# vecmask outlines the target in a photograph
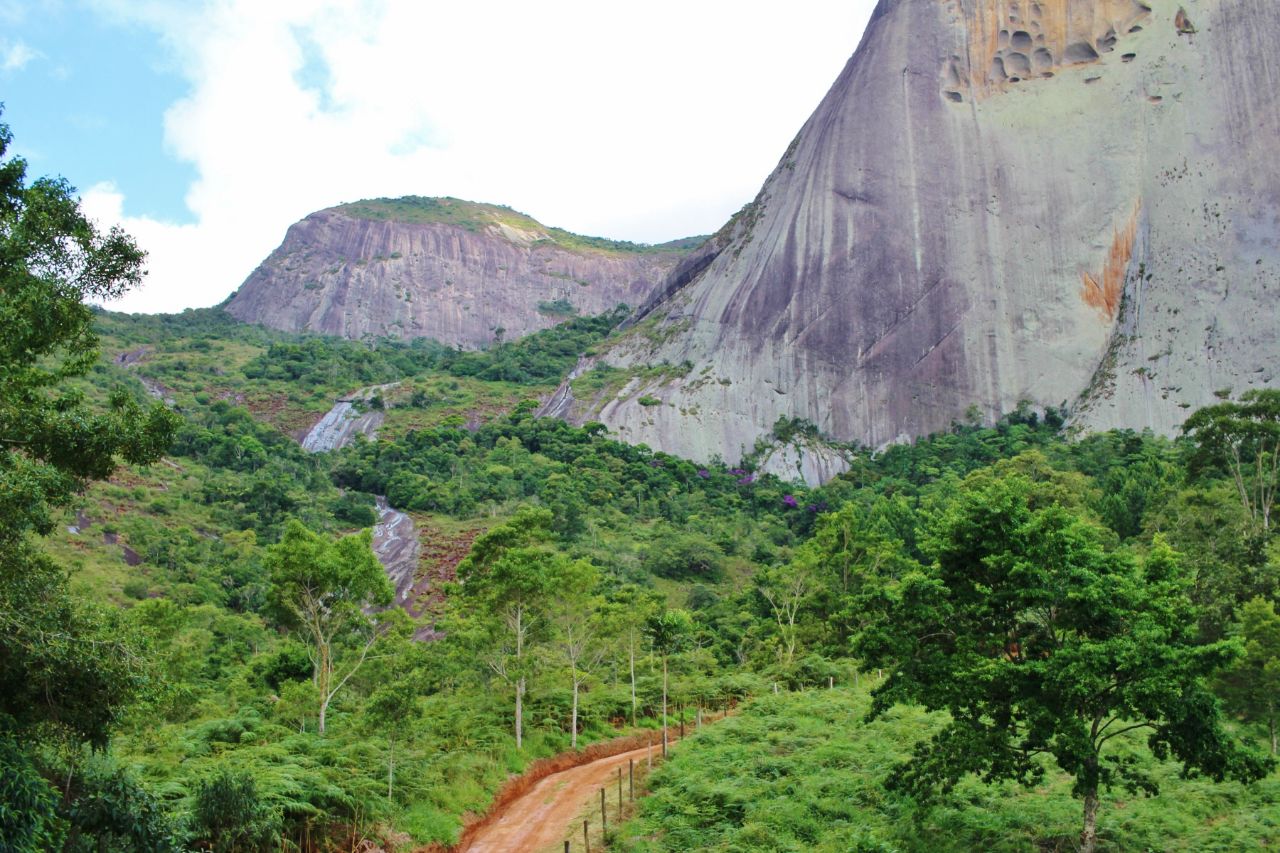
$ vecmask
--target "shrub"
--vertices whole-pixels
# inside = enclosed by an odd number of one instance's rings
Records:
[[[199,784],[195,794],[191,828],[193,834],[191,840],[217,853],[270,849],[279,833],[280,818],[259,796],[252,776],[222,768],[211,777]]]

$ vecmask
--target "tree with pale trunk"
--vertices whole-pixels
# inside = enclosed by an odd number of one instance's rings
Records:
[[[550,628],[549,613],[566,578],[578,571],[578,564],[550,548],[552,514],[545,509],[524,507],[512,519],[477,538],[467,559],[458,566],[459,594],[451,600],[459,637],[476,648],[491,671],[512,689],[514,701],[513,730],[517,749],[523,748],[525,696],[537,663],[536,647],[546,641]]]
[[[554,580],[555,592],[552,620],[556,633],[556,646],[564,664],[568,666],[572,694],[570,726],[572,748],[577,749],[580,691],[586,679],[604,657],[601,622],[599,608],[600,600],[592,594],[599,581],[599,571],[587,561],[580,560],[565,564]]]
[[[1109,533],[1087,514],[1079,495],[1072,495],[1034,460],[1016,459],[973,473],[935,519],[926,547],[933,564],[885,584],[879,613],[856,639],[855,650],[869,665],[885,667],[889,677],[874,691],[873,719],[901,701],[951,713],[949,723],[891,775],[889,786],[926,799],[937,789],[948,790],[970,772],[987,781],[1009,778],[1031,786],[1044,779],[1047,757],[1074,778],[1074,793],[1084,801],[1080,850],[1095,851],[1100,793],[1113,786],[1154,794],[1156,783],[1112,747],[1114,739],[1142,730],[1156,758],[1177,758],[1187,770],[1217,780],[1257,781],[1275,762],[1243,749],[1226,730],[1219,703],[1205,682],[1241,653],[1235,641],[1202,644],[1197,636],[1190,578],[1173,551],[1159,539],[1143,561],[1112,548]]]
[[[637,662],[645,627],[650,616],[658,612],[661,606],[661,598],[655,591],[643,589],[633,584],[627,584],[612,593],[601,610],[606,632],[616,640],[618,649],[626,658],[629,681],[631,717],[632,726],[637,725]]]
[[[669,743],[668,715],[669,675],[669,661],[672,656],[679,653],[688,645],[693,633],[693,621],[691,616],[686,610],[674,609],[655,614],[648,619],[645,628],[646,635],[654,652],[660,657],[662,668],[662,754],[667,755]]]
[[[1256,597],[1244,604],[1241,613],[1241,637],[1245,644],[1245,655],[1223,678],[1223,692],[1230,708],[1245,719],[1263,723],[1267,726],[1271,755],[1277,754],[1278,740],[1277,723],[1280,716],[1280,615],[1276,611],[1274,603],[1261,597]]]
[[[410,682],[401,680],[382,686],[373,694],[366,709],[366,721],[386,737],[388,746],[387,800],[393,799],[396,745],[405,738],[402,734],[406,729],[411,733],[413,723],[420,714],[417,691]]]
[[[327,713],[333,699],[363,665],[383,632],[379,619],[369,612],[369,608],[388,605],[394,596],[392,588],[371,547],[371,533],[367,530],[335,540],[311,531],[295,519],[287,522],[280,541],[268,550],[267,561],[270,583],[269,600],[280,622],[306,642],[313,669],[313,680],[318,696],[317,730],[322,736],[326,730]]]
[[[1193,440],[1197,449],[1191,461],[1193,469],[1221,465],[1229,472],[1239,497],[1257,532],[1269,536],[1271,516],[1280,482],[1280,389],[1253,389],[1243,394],[1238,401],[1229,401],[1200,409],[1189,417],[1183,426],[1183,432]]]
[[[796,560],[787,564],[766,568],[757,573],[755,581],[757,591],[768,606],[776,626],[779,640],[778,661],[784,669],[789,669],[794,662],[798,643],[798,615],[815,588],[815,579],[812,563],[806,560]]]

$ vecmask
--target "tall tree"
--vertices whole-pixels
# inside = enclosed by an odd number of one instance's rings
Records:
[[[386,737],[388,745],[387,798],[391,801],[394,791],[396,743],[403,739],[402,732],[406,726],[410,727],[419,716],[418,692],[409,680],[396,680],[379,688],[372,696],[366,709],[366,720]]]
[[[514,690],[514,734],[517,748],[523,748],[524,702],[534,664],[533,643],[547,632],[547,607],[554,598],[558,581],[569,569],[570,560],[548,547],[553,516],[545,509],[524,507],[512,519],[477,538],[468,557],[458,566],[459,594],[451,600],[455,622],[472,641],[480,646],[489,668]]]
[[[813,592],[816,580],[812,562],[804,560],[796,560],[786,564],[765,568],[756,574],[755,583],[758,593],[767,604],[776,626],[779,641],[778,652],[778,663],[788,671],[794,662],[798,641],[798,617],[801,609]]]
[[[1230,707],[1247,719],[1265,723],[1268,729],[1271,755],[1277,754],[1278,738],[1277,726],[1280,701],[1280,618],[1273,602],[1257,597],[1243,605],[1241,616],[1241,631],[1245,646],[1245,655],[1224,677],[1225,694]]]
[[[662,742],[663,756],[667,754],[669,744],[668,719],[669,659],[687,646],[693,631],[693,619],[687,611],[676,609],[662,612],[651,616],[646,625],[646,634],[655,653],[659,655],[662,666],[662,723],[663,727]]]
[[[606,631],[616,639],[622,652],[626,657],[629,681],[631,720],[633,726],[637,725],[637,711],[638,705],[636,664],[645,625],[650,617],[658,611],[661,603],[658,594],[650,590],[645,590],[633,584],[627,584],[614,591],[602,609],[602,617],[607,626]]]
[[[600,578],[598,570],[584,559],[563,564],[554,581],[554,604],[551,617],[556,629],[558,647],[564,662],[568,665],[572,692],[570,727],[572,748],[577,749],[580,690],[587,677],[603,657],[601,633],[600,600],[593,594]]]
[[[70,597],[66,572],[39,550],[32,537],[53,530],[55,509],[65,506],[90,480],[105,478],[121,463],[146,464],[158,459],[171,442],[179,419],[160,404],[144,409],[128,393],[117,389],[102,406],[91,402],[68,382],[87,373],[98,357],[93,314],[85,300],[111,300],[141,281],[143,254],[129,237],[115,228],[102,234],[82,213],[72,187],[62,179],[44,178],[27,183],[25,160],[7,156],[12,139],[8,126],[0,123],[0,727],[15,750],[27,752],[35,740],[47,738],[104,745],[114,723],[146,681],[144,657],[123,621]],[[55,827],[56,818],[42,811],[52,800],[30,790],[28,815],[9,813],[0,824],[0,848],[29,849],[8,831],[24,821],[31,827]]]
[[[378,620],[367,612],[368,607],[389,605],[393,596],[392,587],[371,548],[371,533],[367,530],[335,540],[309,530],[296,520],[289,520],[279,542],[269,549],[267,558],[271,587],[268,596],[282,623],[298,633],[308,643],[319,702],[317,732],[325,734],[327,712],[331,701],[365,662],[380,635]]]
[[[1197,452],[1193,458],[1193,467],[1222,464],[1230,474],[1242,503],[1257,529],[1265,534],[1269,532],[1271,515],[1280,481],[1280,389],[1253,389],[1243,394],[1238,401],[1229,401],[1198,410],[1184,423],[1183,430],[1195,443]]]
[[[1047,755],[1075,778],[1075,794],[1083,799],[1082,851],[1095,850],[1100,791],[1114,784],[1154,792],[1154,783],[1106,748],[1115,737],[1143,729],[1157,757],[1176,756],[1186,767],[1217,779],[1256,780],[1271,768],[1272,762],[1243,751],[1225,731],[1217,701],[1204,680],[1240,652],[1233,643],[1197,644],[1190,580],[1169,548],[1159,541],[1143,563],[1108,548],[1109,535],[1049,480],[1036,480],[1019,471],[1015,462],[970,474],[957,497],[938,519],[929,548],[935,560],[931,568],[905,576],[889,593],[881,618],[858,638],[857,649],[870,664],[888,668],[890,676],[875,692],[872,716],[881,714],[898,701],[951,712],[951,722],[894,775],[893,785],[919,794],[949,788],[970,771],[987,780],[1010,778],[1030,785],[1044,776],[1038,756]]]

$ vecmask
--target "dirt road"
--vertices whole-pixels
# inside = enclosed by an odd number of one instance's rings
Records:
[[[615,814],[617,805],[617,770],[622,768],[625,786],[629,759],[641,764],[645,763],[647,748],[641,748],[553,774],[540,781],[527,793],[510,804],[500,818],[479,832],[468,846],[462,849],[467,853],[541,853],[545,850],[557,850],[567,831],[590,802],[598,800],[600,787],[607,787],[610,818]],[[661,747],[654,746],[655,758]],[[576,842],[573,849],[580,849]]]

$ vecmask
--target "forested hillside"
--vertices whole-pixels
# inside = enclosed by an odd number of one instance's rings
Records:
[[[1014,411],[994,425],[969,422],[912,444],[857,452],[853,470],[817,489],[757,474],[750,463],[700,465],[613,439],[602,425],[534,418],[537,404],[626,314],[580,319],[483,352],[462,353],[428,342],[356,342],[279,333],[237,323],[217,310],[140,318],[89,310],[83,303],[131,284],[141,259],[123,234],[98,234],[79,217],[65,185],[25,181],[18,159],[5,163],[0,348],[0,848],[18,850],[347,850],[363,842],[394,850],[456,839],[466,815],[482,812],[503,780],[539,757],[730,704],[738,715],[694,736],[658,774],[641,816],[611,840],[618,849],[816,850],[1057,849],[1228,849],[1275,844],[1280,808],[1273,767],[1280,626],[1274,605],[1280,557],[1273,536],[1280,395],[1264,391],[1200,411],[1178,441],[1129,432],[1066,435],[1061,412]],[[423,596],[397,598],[370,544],[379,495],[411,518],[421,540]],[[383,414],[379,433],[330,453],[306,453],[298,441],[339,398]],[[780,420],[777,439],[812,426]]]

